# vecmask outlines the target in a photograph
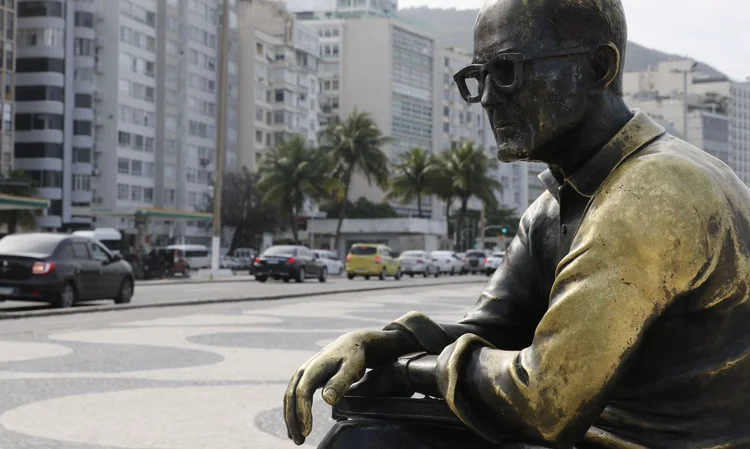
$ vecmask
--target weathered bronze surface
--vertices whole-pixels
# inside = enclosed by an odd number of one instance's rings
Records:
[[[439,397],[470,431],[464,445],[449,445],[462,431],[433,416],[415,424],[405,417],[394,420],[379,418],[340,422],[323,445],[328,448],[387,447],[513,447],[642,448],[750,448],[750,302],[750,194],[747,187],[721,161],[672,136],[643,113],[629,110],[622,99],[622,63],[626,41],[625,18],[620,0],[492,0],[483,5],[475,27],[475,63],[455,75],[465,100],[482,104],[495,131],[501,161],[528,160],[546,162],[550,168],[539,177],[547,189],[525,213],[502,264],[483,291],[475,307],[458,323],[440,324],[419,313],[409,313],[379,332],[365,331],[346,334],[314,356],[295,373],[283,401],[289,436],[299,445],[310,432],[312,395],[321,387],[325,401],[333,405],[347,396],[409,397],[416,391]],[[433,355],[410,361],[398,357],[420,352]]]

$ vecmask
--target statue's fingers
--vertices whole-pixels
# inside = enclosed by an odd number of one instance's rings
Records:
[[[352,385],[362,379],[365,370],[364,366],[360,366],[344,363],[335,375],[328,381],[323,390],[322,395],[324,400],[330,405],[335,405],[346,393]]]
[[[314,392],[322,386],[338,369],[341,364],[341,360],[337,361],[330,361],[323,363],[310,364],[303,374],[298,383],[295,392],[295,399],[296,415],[302,436],[305,437],[309,435],[312,429],[312,404]]]
[[[296,391],[299,381],[305,372],[301,369],[299,369],[292,378],[285,393],[283,402],[284,416],[287,429],[288,437],[293,440],[295,444],[300,445],[304,443],[304,438],[302,435],[300,425],[297,417],[296,406]]]

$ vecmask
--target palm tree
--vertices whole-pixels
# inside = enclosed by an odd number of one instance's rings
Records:
[[[7,176],[0,177],[0,192],[11,195],[27,197],[37,197],[38,193],[34,186],[34,182],[24,171],[14,170]],[[6,211],[0,211],[0,222],[7,225],[8,234],[13,234],[17,232],[18,226],[27,229],[36,229],[36,219],[38,212],[31,210],[8,210]]]
[[[394,167],[395,175],[391,180],[390,191],[386,198],[389,200],[399,200],[403,205],[417,199],[418,216],[422,218],[422,200],[425,195],[430,193],[430,190],[433,185],[432,176],[436,166],[436,160],[422,148],[415,148],[410,151],[402,155],[399,163]]]
[[[320,134],[320,141],[326,154],[328,161],[331,165],[331,178],[338,181],[340,187],[334,200],[338,203],[337,208],[340,212],[335,238],[337,249],[339,243],[342,224],[346,213],[347,201],[353,178],[355,174],[363,175],[371,186],[373,182],[380,188],[386,189],[389,181],[389,160],[381,148],[392,140],[388,137],[383,135],[371,115],[365,112],[360,112],[356,109],[343,121],[335,121],[322,130]]]
[[[464,229],[467,213],[468,202],[470,198],[475,197],[484,203],[488,208],[493,209],[499,207],[495,194],[503,189],[501,183],[495,178],[493,173],[497,165],[497,161],[488,157],[483,149],[475,145],[473,141],[456,142],[448,151],[442,154],[441,161],[442,169],[454,194],[460,200],[459,222],[455,232],[460,232]]]
[[[299,241],[298,236],[297,217],[303,207],[305,199],[315,192],[318,183],[322,175],[319,164],[321,159],[318,151],[308,146],[306,140],[299,136],[295,136],[274,148],[265,156],[259,169],[260,178],[258,184],[258,188],[265,193],[262,200],[265,204],[277,206],[288,219],[295,242]]]

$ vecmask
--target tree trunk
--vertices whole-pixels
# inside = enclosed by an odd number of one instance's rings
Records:
[[[460,225],[456,228],[458,228],[459,236],[464,245],[462,248],[464,250],[469,249],[465,247],[466,243],[466,238],[463,233],[466,228],[466,219],[468,203],[468,198],[461,198],[461,205],[459,219]]]
[[[294,244],[296,245],[299,240],[298,237],[297,219],[296,208],[292,208],[290,211],[290,220],[291,228],[293,236]]]
[[[18,211],[16,210],[10,210],[9,216],[8,229],[8,233],[11,234],[15,234],[17,231],[18,215]]]
[[[422,206],[421,204],[422,196],[421,192],[418,192],[417,194],[418,208],[418,218],[422,218]]]
[[[345,187],[343,199],[340,204],[339,211],[339,216],[334,241],[336,246],[332,250],[334,254],[338,254],[340,241],[340,237],[343,220],[346,215],[347,209],[348,194],[350,187],[352,175],[351,171],[345,175]]]

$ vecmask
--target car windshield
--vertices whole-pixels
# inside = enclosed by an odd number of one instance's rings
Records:
[[[425,253],[420,251],[405,251],[402,255],[402,257],[414,257],[416,258],[421,257],[425,257]]]
[[[52,254],[61,240],[59,236],[48,236],[36,234],[13,234],[0,239],[0,253],[34,253],[47,255]]]
[[[296,247],[292,246],[279,246],[275,247],[272,247],[264,252],[264,256],[294,256],[296,253]]]
[[[479,257],[481,258],[486,257],[484,253],[480,252],[470,252],[466,254],[466,257]]]
[[[350,253],[354,255],[373,255],[377,253],[377,249],[376,247],[366,246],[353,246],[351,249]]]
[[[495,257],[500,258],[504,257],[505,253],[503,252],[494,252],[491,257]]]

